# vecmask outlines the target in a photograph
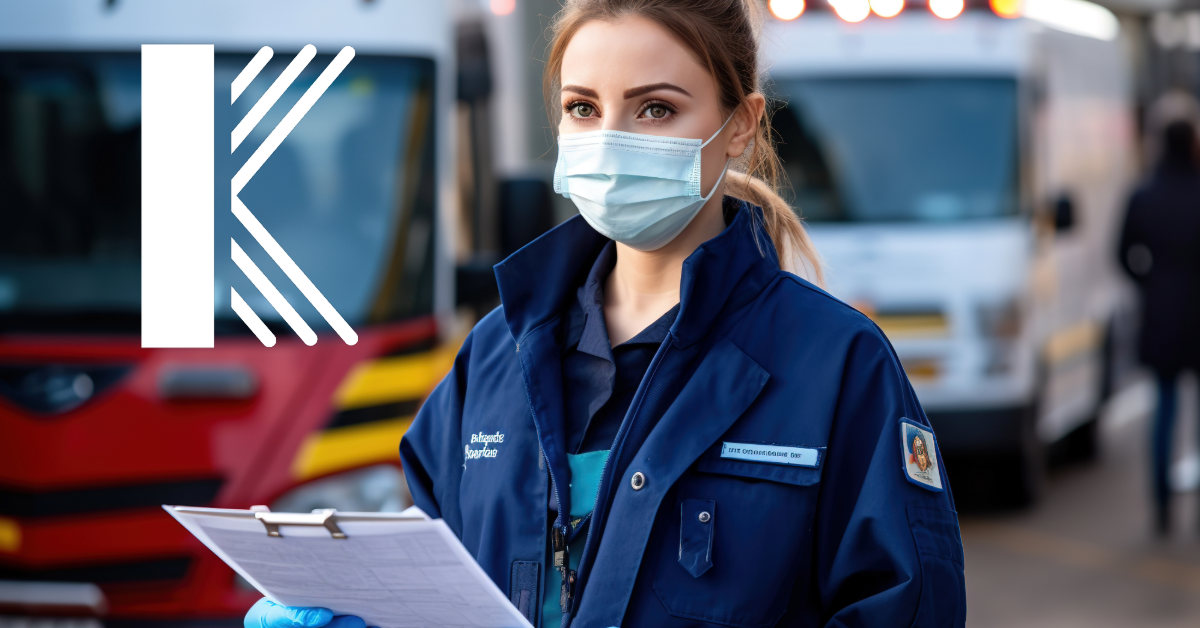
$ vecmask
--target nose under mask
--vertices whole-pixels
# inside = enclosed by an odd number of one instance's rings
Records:
[[[642,251],[653,251],[667,244],[681,233],[720,186],[728,166],[728,158],[717,181],[706,195],[701,195],[701,150],[720,134],[733,115],[707,140],[657,136],[615,131],[597,131],[559,136],[559,154],[554,177],[554,191],[572,200],[586,221],[598,232],[611,239]]]

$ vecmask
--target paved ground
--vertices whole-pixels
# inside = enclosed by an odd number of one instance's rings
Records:
[[[1147,476],[1147,414],[1153,403],[1153,390],[1146,381],[1127,388],[1109,404],[1101,423],[1102,449],[1096,462],[1059,469],[1052,474],[1045,498],[1032,510],[1002,514],[964,514],[962,520],[968,595],[968,626],[975,628],[1008,627],[1151,627],[1200,626],[1200,507],[1193,492],[1176,496],[1175,534],[1166,542],[1152,539]],[[1195,462],[1195,384],[1184,397],[1178,442],[1180,456]]]

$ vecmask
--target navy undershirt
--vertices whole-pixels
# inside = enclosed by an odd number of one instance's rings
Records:
[[[610,343],[603,308],[603,286],[616,262],[615,245],[611,242],[604,247],[594,263],[586,281],[577,291],[577,297],[568,307],[565,317],[562,366],[568,453],[575,454],[610,449],[635,393],[659,347],[666,338],[679,310],[678,304],[632,338],[614,348]]]
[[[571,301],[564,314],[562,367],[568,456],[572,475],[568,480],[572,498],[569,520],[576,536],[569,546],[569,569],[577,569],[586,540],[586,532],[605,460],[637,390],[657,350],[666,338],[679,310],[677,305],[632,338],[614,348],[610,342],[603,310],[603,286],[615,265],[616,257],[615,245],[610,241],[597,257],[584,284],[577,291],[577,298]],[[545,574],[541,624],[543,628],[559,628],[561,621],[559,603],[560,573],[550,567]],[[559,508],[552,494],[548,519],[552,524]],[[547,563],[549,566],[551,549],[548,545]]]

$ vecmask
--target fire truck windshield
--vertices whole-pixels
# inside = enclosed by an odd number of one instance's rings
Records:
[[[776,87],[788,104],[773,118],[781,158],[798,206],[807,221],[952,221],[1013,215],[1018,209],[1018,138],[1016,82],[1009,78],[829,78],[779,81]]]
[[[140,59],[138,53],[0,52],[0,331],[138,334],[140,295]],[[354,326],[418,315],[432,311],[434,183],[433,61],[419,58],[357,55],[240,193],[239,197],[341,315]],[[231,107],[228,103],[232,81],[252,55],[218,53],[215,61],[215,315],[218,333],[249,333],[230,308],[230,287],[234,287],[269,326],[287,329],[281,317],[230,259],[232,238],[314,329],[328,328],[323,319],[230,211],[230,180],[329,63],[333,55],[317,55],[231,155],[230,133],[292,59],[295,51],[277,50],[274,58]]]

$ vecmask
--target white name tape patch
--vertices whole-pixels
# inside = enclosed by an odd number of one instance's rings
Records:
[[[721,451],[721,458],[807,467],[817,467],[819,462],[819,449],[811,448],[745,443],[724,442]]]

